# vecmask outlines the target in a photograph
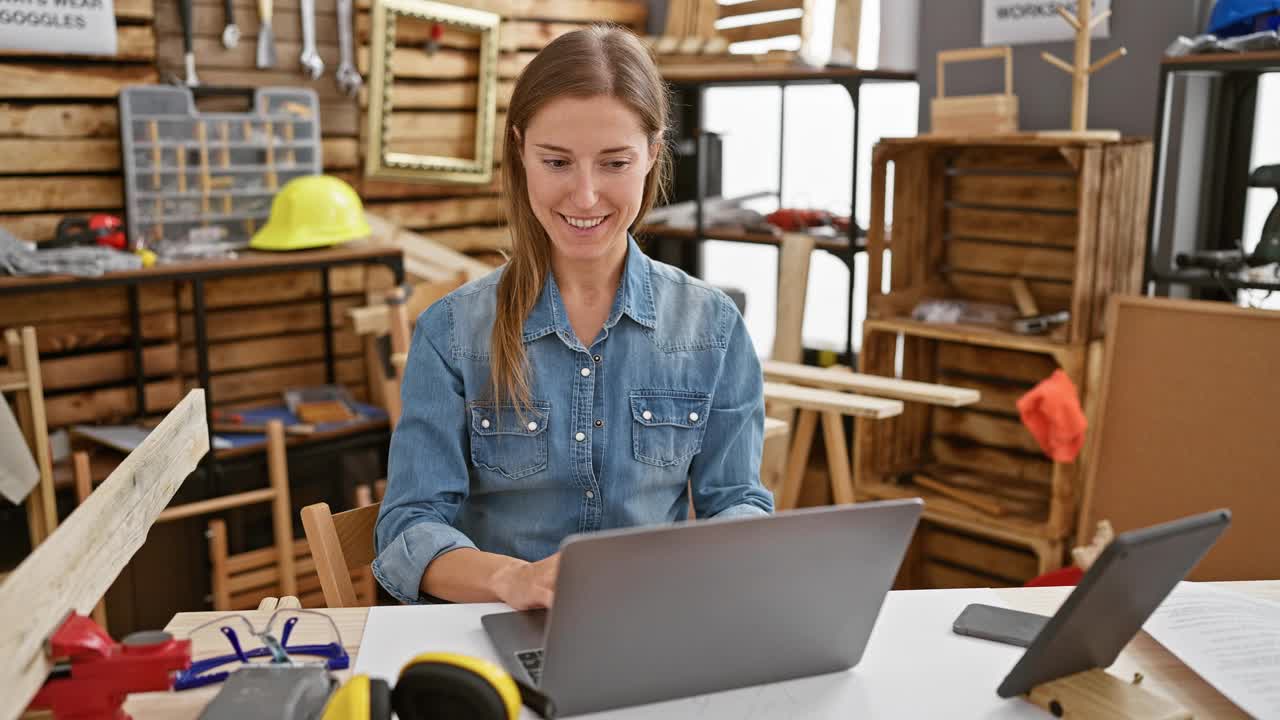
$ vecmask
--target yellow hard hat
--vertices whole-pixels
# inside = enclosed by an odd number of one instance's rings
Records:
[[[330,246],[371,235],[371,231],[365,219],[361,200],[352,187],[341,179],[325,175],[312,175],[292,179],[277,193],[273,201],[269,220],[252,238],[250,246],[257,250],[285,251]]]

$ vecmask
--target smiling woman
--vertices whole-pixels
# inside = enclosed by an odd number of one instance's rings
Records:
[[[667,89],[643,44],[625,29],[595,26],[561,36],[543,49],[524,70],[513,90],[504,131],[503,187],[514,252],[507,265],[437,301],[418,321],[405,372],[402,418],[392,438],[388,490],[380,510],[374,575],[399,600],[502,601],[521,609],[552,604],[560,544],[569,534],[685,520],[691,501],[698,518],[771,513],[773,498],[758,481],[764,419],[761,369],[739,312],[724,293],[644,255],[629,232],[659,197],[668,172]]]

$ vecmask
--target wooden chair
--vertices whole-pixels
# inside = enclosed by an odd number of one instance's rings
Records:
[[[352,572],[366,572],[376,555],[374,533],[380,502],[333,515],[327,503],[317,503],[303,508],[301,512],[303,525],[327,608],[359,607],[361,601],[356,592]]]
[[[4,335],[6,345],[8,369],[0,369],[0,391],[14,393],[17,419],[39,468],[39,482],[27,498],[26,502],[31,546],[35,548],[56,529],[58,522],[49,439],[38,353],[37,337],[34,327],[26,326],[19,330],[6,328]]]
[[[268,589],[281,596],[295,596],[299,594],[297,542],[293,539],[293,522],[288,477],[284,424],[277,420],[267,422],[268,487],[169,507],[159,514],[155,522],[174,521],[267,502],[271,502],[274,545],[263,550],[228,557],[226,551],[226,528],[221,520],[211,521],[208,532],[211,544],[211,557],[214,561],[211,578],[215,610],[231,609],[231,597],[245,588],[269,585]],[[78,501],[83,504],[92,490],[89,456],[82,451],[73,454],[74,466],[74,479]],[[251,609],[257,601],[245,606],[243,598],[236,597],[237,609]],[[102,617],[100,624],[106,627],[100,601],[95,610],[95,618]],[[247,572],[248,577],[233,580],[232,576]]]

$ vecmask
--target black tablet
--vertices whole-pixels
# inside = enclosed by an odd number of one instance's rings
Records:
[[[1000,697],[1012,697],[1028,693],[1039,684],[1087,670],[1109,667],[1163,600],[1207,552],[1230,523],[1231,511],[1223,509],[1121,534],[1108,545],[1056,613],[1049,620],[996,691]]]

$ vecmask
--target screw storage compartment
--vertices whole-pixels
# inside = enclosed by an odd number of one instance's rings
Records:
[[[218,244],[228,248],[246,247],[252,236],[268,219],[274,194],[286,183],[297,177],[322,173],[319,107],[315,92],[306,88],[272,87],[253,89],[251,109],[246,112],[199,112],[191,89],[182,86],[142,85],[123,88],[119,99],[120,125],[125,185],[125,211],[128,236],[134,247],[150,247],[162,255],[179,252],[191,243],[190,231],[205,228]]]

